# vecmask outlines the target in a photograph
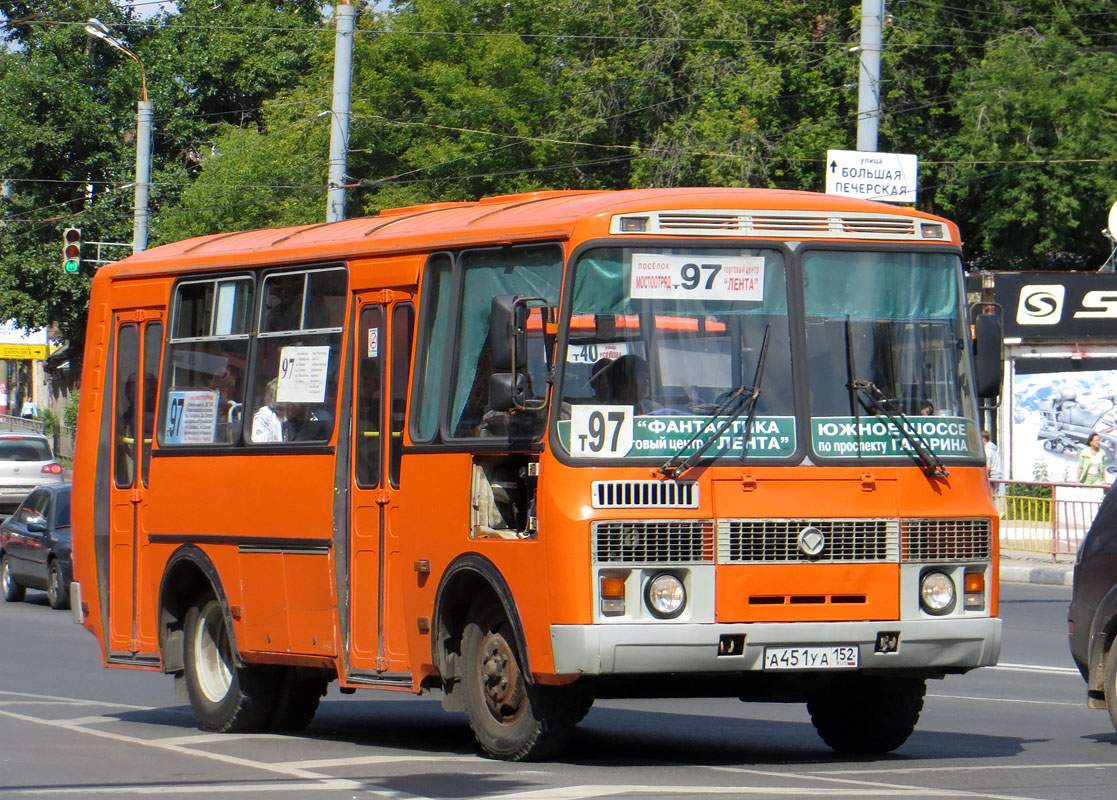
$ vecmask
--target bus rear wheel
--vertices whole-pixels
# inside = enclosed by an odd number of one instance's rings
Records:
[[[185,642],[184,663],[187,692],[199,726],[203,730],[218,732],[262,731],[268,723],[270,707],[276,691],[274,672],[264,667],[237,667],[234,660],[223,607],[214,597],[206,596],[189,609],[185,618]]]
[[[534,684],[523,671],[514,631],[503,610],[497,605],[487,605],[474,610],[465,628],[462,643],[462,686],[468,719],[476,740],[485,752],[495,758],[511,761],[544,760],[555,756],[567,745],[573,733],[580,707],[563,687],[550,687]]]
[[[836,681],[828,691],[809,700],[807,706],[814,727],[825,743],[840,754],[882,754],[890,752],[901,746],[913,732],[922,709],[926,686],[925,679],[897,677],[869,677],[862,675],[849,680]]]
[[[276,687],[275,698],[267,726],[271,730],[282,733],[298,733],[307,727],[312,720],[327,689],[327,681],[317,677],[301,677],[295,667],[277,667],[280,676]]]

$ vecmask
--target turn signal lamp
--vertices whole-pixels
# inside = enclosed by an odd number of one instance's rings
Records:
[[[600,580],[601,613],[606,616],[618,616],[625,614],[625,582],[623,578],[617,577],[607,577],[603,576]]]
[[[983,572],[967,572],[964,577],[964,608],[968,610],[982,610],[985,606],[985,577]]]

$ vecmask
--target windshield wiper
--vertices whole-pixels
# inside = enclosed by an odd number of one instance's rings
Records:
[[[742,449],[742,459],[747,451],[747,445],[749,430],[761,389],[761,384],[768,345],[770,328],[770,323],[765,329],[752,386],[741,385],[734,388],[711,414],[697,432],[680,447],[678,451],[658,470],[660,474],[677,479],[694,465],[717,439],[747,410],[749,414],[745,429],[745,443]],[[735,404],[736,408],[702,444],[699,448],[682,462],[678,463],[683,454],[704,431],[710,422],[726,412]]]
[[[855,379],[850,383],[851,388],[870,411],[882,416],[886,416],[899,431],[917,454],[927,477],[947,477],[949,473],[941,461],[930,447],[925,438],[918,431],[914,432],[909,428],[909,420],[903,413],[891,410],[886,403],[888,399],[880,388],[871,381],[863,379]]]

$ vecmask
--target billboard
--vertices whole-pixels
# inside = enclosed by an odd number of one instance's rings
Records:
[[[1013,366],[1010,426],[1011,447],[1009,454],[1002,446],[1002,460],[1011,459],[1010,476],[1016,480],[1044,480],[1074,482],[1077,478],[1077,458],[1091,433],[1097,432],[1106,453],[1107,483],[1117,478],[1117,369],[1024,372],[1029,367],[1018,359]]]

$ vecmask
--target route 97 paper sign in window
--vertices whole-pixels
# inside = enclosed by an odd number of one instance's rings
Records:
[[[214,442],[218,408],[218,392],[210,390],[198,391],[171,391],[168,395],[168,407],[167,424],[164,434],[164,442],[168,444],[208,444]]]
[[[762,301],[764,290],[764,257],[712,255],[705,256],[664,254],[660,253],[634,253],[632,257],[629,289],[631,298],[685,300]]]
[[[330,350],[330,346],[286,346],[281,349],[276,396],[277,402],[322,403],[325,399]]]

